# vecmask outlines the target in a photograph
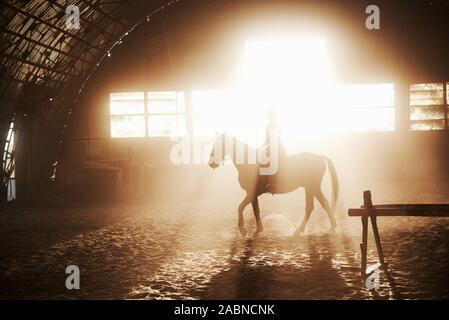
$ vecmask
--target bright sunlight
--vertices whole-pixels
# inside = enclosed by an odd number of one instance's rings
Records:
[[[273,109],[277,114],[282,140],[287,148],[299,141],[310,141],[336,132],[359,131],[394,131],[394,83],[344,85],[335,83],[327,43],[323,38],[289,38],[291,39],[251,41],[246,42],[244,54],[236,69],[234,86],[228,90],[193,90],[191,96],[192,114],[179,114],[181,121],[192,120],[194,136],[213,136],[216,132],[227,131],[255,146],[262,144],[265,134],[266,114]],[[136,101],[127,96],[126,101],[118,101],[119,97],[111,96],[112,136],[145,136],[143,92],[142,96]],[[118,103],[124,103],[138,114],[129,114],[132,110],[126,110],[126,115],[118,109]],[[172,127],[170,135],[183,131]],[[152,127],[161,119],[154,117]]]

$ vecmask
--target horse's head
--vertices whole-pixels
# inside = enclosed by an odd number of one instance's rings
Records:
[[[211,168],[213,169],[217,168],[220,164],[220,163],[224,163],[225,158],[226,154],[225,153],[225,149],[226,133],[222,133],[224,134],[217,134],[213,146],[208,163]]]

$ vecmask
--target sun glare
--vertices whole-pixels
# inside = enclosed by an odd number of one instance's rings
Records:
[[[258,141],[263,140],[264,131],[260,127],[264,125],[265,115],[268,110],[276,110],[283,140],[287,145],[299,140],[306,140],[337,132],[348,131],[381,130],[394,130],[394,84],[339,85],[335,83],[326,41],[322,38],[316,39],[294,39],[251,41],[246,42],[244,57],[238,72],[236,90],[236,97],[240,118],[245,117],[247,130],[258,131]],[[245,136],[244,128],[240,128],[241,133]],[[223,121],[227,121],[227,117],[222,117]]]
[[[326,45],[324,39],[315,39],[293,40],[256,41],[247,41],[243,61],[243,70],[242,79],[243,85],[249,88],[259,89],[263,88],[272,92],[282,92],[288,90],[296,90],[316,85],[324,85],[330,81],[331,75],[329,60],[327,54]]]
[[[290,38],[286,39],[247,41],[241,60],[237,65],[233,85],[228,90],[193,90],[191,96],[191,114],[186,113],[177,99],[173,98],[159,102],[153,99],[148,101],[148,110],[144,112],[144,93],[112,94],[110,98],[111,130],[113,137],[170,136],[181,135],[185,130],[183,123],[191,117],[193,134],[197,136],[210,137],[216,133],[226,131],[244,140],[254,146],[259,146],[264,142],[267,113],[274,110],[277,114],[282,140],[288,151],[294,149],[293,145],[307,143],[338,132],[377,130],[382,131],[394,131],[394,83],[345,85],[335,83],[333,72],[333,65],[329,56],[329,48],[324,38]],[[154,108],[163,102],[165,107],[170,106],[172,114],[161,114]]]

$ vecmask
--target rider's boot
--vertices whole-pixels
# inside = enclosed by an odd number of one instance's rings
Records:
[[[265,189],[271,193],[273,195],[275,194],[276,186],[276,184],[267,184],[265,187]]]

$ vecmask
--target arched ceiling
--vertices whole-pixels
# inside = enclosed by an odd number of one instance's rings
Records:
[[[8,127],[13,113],[28,103],[35,104],[44,101],[49,102],[44,111],[58,104],[56,98],[69,91],[68,98],[73,99],[73,95],[82,85],[85,78],[114,45],[121,39],[138,23],[152,14],[177,1],[161,0],[70,0],[7,0],[0,2],[0,72],[1,76],[0,99],[1,103],[0,112],[0,134],[5,137],[4,129]],[[66,9],[68,5],[76,5],[80,12],[80,29],[70,29],[66,27]],[[32,100],[23,101],[27,97]]]
[[[0,4],[0,148],[3,154],[0,170],[3,184],[7,181],[6,177],[11,174],[11,163],[5,159],[15,157],[15,150],[18,139],[16,135],[12,153],[3,150],[9,145],[7,139],[11,121],[14,119],[16,129],[24,129],[24,119],[32,117],[33,121],[28,124],[32,128],[38,127],[39,134],[38,141],[33,137],[32,144],[38,143],[39,148],[48,149],[49,161],[55,161],[61,149],[67,123],[72,113],[72,108],[90,76],[115,45],[121,44],[122,40],[138,25],[173,4],[181,0],[2,0]],[[70,29],[66,25],[68,15],[67,8],[71,4],[79,9],[79,28]]]
[[[20,117],[27,113],[36,115],[36,118],[46,119],[46,115],[55,112],[70,113],[73,102],[86,81],[101,61],[115,45],[141,22],[171,6],[175,7],[182,3],[188,3],[183,13],[194,15],[196,6],[208,7],[213,2],[245,4],[252,3],[280,3],[278,1],[258,0],[231,0],[225,1],[199,0],[1,0],[0,5],[0,146],[2,151],[10,121],[15,113]],[[67,29],[66,24],[66,9],[68,5],[77,5],[80,10],[80,29]],[[449,0],[439,0],[429,1],[421,0],[426,5],[433,6],[437,11],[448,12]],[[357,1],[346,0],[341,2],[344,7]],[[317,3],[335,3],[333,0],[317,1]],[[283,1],[291,3],[296,1]]]
[[[79,0],[72,1],[60,0],[13,1],[0,2],[1,12],[0,28],[1,32],[1,65],[5,77],[12,80],[22,82],[36,82],[49,87],[57,89],[63,84],[80,75],[87,69],[117,41],[137,22],[142,19],[145,15],[166,5],[168,1],[125,1]],[[68,4],[78,6],[80,10],[80,29],[67,29],[66,24],[66,8]]]
[[[177,0],[4,0],[0,2],[0,72],[1,78],[0,97],[3,101],[0,110],[0,117],[9,119],[15,107],[14,101],[23,89],[24,84],[30,84],[37,87],[48,95],[61,94],[67,83],[77,86],[82,86],[82,77],[91,71],[112,46],[123,37],[126,32],[151,13],[159,11],[170,4],[174,4]],[[66,29],[66,9],[68,5],[77,5],[80,10],[80,29]],[[424,1],[439,9],[447,10],[449,0],[436,0],[434,1]],[[205,7],[210,1],[200,1],[178,0],[197,3],[202,2]],[[345,6],[352,1],[342,1]]]

